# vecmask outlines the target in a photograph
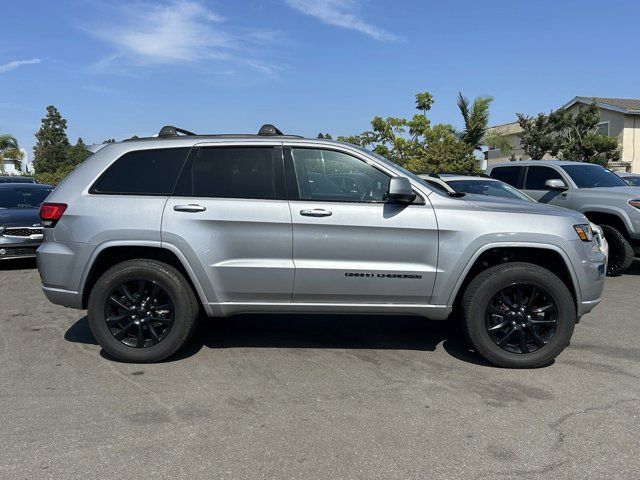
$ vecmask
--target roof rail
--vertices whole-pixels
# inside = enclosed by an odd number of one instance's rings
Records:
[[[195,136],[196,134],[192,132],[179,128],[172,126],[168,125],[162,127],[158,135],[159,138],[173,137],[178,136],[179,133],[188,136]]]
[[[283,132],[273,125],[271,124],[265,124],[259,129],[258,134],[260,136],[280,136],[284,135]]]

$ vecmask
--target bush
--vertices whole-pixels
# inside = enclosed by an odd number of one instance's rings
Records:
[[[33,176],[38,183],[44,184],[57,185],[68,175],[76,168],[72,165],[64,165],[57,170],[53,172],[36,172]]]

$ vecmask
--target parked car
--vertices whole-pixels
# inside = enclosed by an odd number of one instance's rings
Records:
[[[37,184],[0,183],[0,260],[27,257],[34,257],[36,249],[41,243],[43,238],[41,221],[38,213],[40,205],[53,190],[53,186]]]
[[[5,183],[37,183],[35,179],[31,177],[16,175],[0,175],[0,184]]]
[[[426,174],[420,174],[419,177],[446,192],[446,188],[442,185],[449,187],[453,192],[492,196],[521,201],[536,202],[532,198],[508,184],[487,176],[477,176],[453,174],[437,174],[437,176]]]
[[[640,186],[640,174],[626,173],[617,173],[617,175],[621,178],[628,184],[631,186],[637,187]]]
[[[630,186],[615,174],[599,165],[572,161],[522,161],[492,165],[486,170],[489,175],[522,190],[537,201],[571,209],[581,212],[592,222],[601,226],[610,248],[608,267],[609,274],[618,274],[626,270],[632,263],[635,255],[640,254],[640,189]]]
[[[197,135],[172,127],[164,127],[156,137],[109,144],[78,166],[41,207],[45,241],[36,254],[45,295],[54,303],[87,311],[92,332],[105,351],[124,362],[154,362],[167,358],[183,346],[193,332],[200,309],[211,317],[253,312],[412,314],[445,321],[457,307],[464,318],[464,329],[478,353],[494,364],[509,367],[533,367],[548,364],[568,345],[576,322],[602,300],[606,259],[584,215],[566,209],[476,195],[448,195],[431,188],[418,177],[375,153],[344,143],[284,135],[272,125],[264,125],[257,135]]]

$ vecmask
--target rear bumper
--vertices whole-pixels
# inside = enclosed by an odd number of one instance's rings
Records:
[[[78,309],[82,309],[82,296],[80,292],[42,286],[42,289],[45,295],[50,302],[70,308]]]
[[[45,240],[36,253],[37,264],[45,296],[53,303],[72,308],[82,309],[82,298],[81,277],[87,262],[88,255],[92,250],[93,246],[77,243],[68,243],[49,241]],[[51,232],[45,231],[45,236]]]

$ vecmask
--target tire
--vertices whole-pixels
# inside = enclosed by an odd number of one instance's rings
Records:
[[[199,313],[199,304],[190,285],[181,273],[171,266],[155,260],[137,259],[120,263],[107,270],[97,281],[91,290],[88,303],[88,315],[90,328],[99,345],[113,357],[124,362],[143,363],[159,362],[169,357],[182,348],[194,332]],[[115,337],[120,336],[124,330],[127,334],[121,339]],[[130,293],[138,286],[137,293]],[[126,318],[113,323],[122,316]],[[155,300],[150,299],[155,294]],[[137,317],[137,322],[131,319]],[[145,300],[149,303],[145,307]],[[144,341],[138,342],[141,337]]]
[[[614,276],[620,274],[629,268],[633,262],[635,256],[633,247],[627,239],[617,228],[607,225],[600,225],[603,231],[605,238],[609,245],[609,255],[607,267],[607,275]]]
[[[548,270],[534,264],[518,262],[497,265],[481,272],[472,280],[465,290],[462,303],[464,327],[468,338],[477,352],[489,362],[500,367],[517,368],[534,368],[549,364],[558,356],[569,343],[577,319],[575,302],[568,288],[558,277]],[[520,308],[510,309],[500,299],[499,292],[507,292],[506,297],[512,298],[509,292],[514,291],[516,301],[518,287],[524,292],[520,298],[520,303],[512,301],[512,305]],[[526,340],[524,347],[518,342],[519,346],[499,346],[495,337],[503,332],[509,342],[518,340],[522,334]],[[539,303],[555,304],[555,308],[550,308],[541,313],[536,310],[546,307],[535,308]],[[498,315],[491,313],[495,311],[496,299],[501,308]],[[497,329],[501,324],[507,324],[503,328]],[[528,302],[533,307],[524,307]],[[496,322],[491,329],[490,322]]]

